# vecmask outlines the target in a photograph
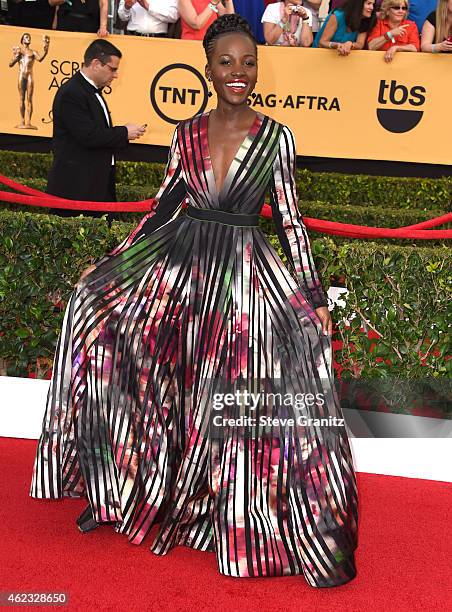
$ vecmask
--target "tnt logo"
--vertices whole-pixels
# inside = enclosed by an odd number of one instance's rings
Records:
[[[162,68],[153,79],[150,90],[150,99],[156,114],[168,123],[175,124],[184,119],[190,118],[196,114],[204,112],[207,105],[209,94],[206,82],[201,73],[192,66],[180,63],[175,63]]]
[[[423,115],[423,111],[413,109],[413,107],[421,107],[425,102],[426,89],[421,86],[414,86],[409,88],[392,79],[389,84],[385,80],[381,80],[380,83],[378,97],[378,103],[382,105],[405,106],[403,109],[399,108],[377,108],[377,118],[382,127],[391,132],[396,133],[405,133],[415,128],[421,120]],[[406,109],[407,104],[412,108]]]

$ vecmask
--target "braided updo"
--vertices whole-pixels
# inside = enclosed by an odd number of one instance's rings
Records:
[[[247,20],[236,14],[225,14],[214,21],[209,27],[203,39],[203,45],[206,55],[208,61],[211,54],[215,43],[218,38],[223,35],[233,33],[241,33],[247,35],[253,42],[257,48],[257,44],[255,38]]]

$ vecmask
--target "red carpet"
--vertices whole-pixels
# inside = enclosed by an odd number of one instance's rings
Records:
[[[358,577],[346,585],[330,589],[313,589],[300,577],[249,579],[226,578],[217,573],[215,555],[178,547],[165,557],[157,557],[149,551],[149,540],[140,546],[134,546],[107,526],[82,536],[75,527],[75,520],[86,504],[83,500],[46,501],[30,499],[28,493],[36,441],[0,438],[1,550],[0,590],[68,592],[70,610],[177,611],[295,611],[299,612],[380,610],[384,611],[451,610],[451,563],[452,537],[451,484],[360,473],[358,479],[360,494],[360,541],[357,557]]]

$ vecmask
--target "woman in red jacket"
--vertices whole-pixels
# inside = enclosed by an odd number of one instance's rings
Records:
[[[233,2],[233,0],[179,0],[179,11],[181,18],[182,31],[181,36],[182,39],[198,40],[202,41],[207,30],[211,23],[219,16],[226,14],[231,14],[235,12]]]

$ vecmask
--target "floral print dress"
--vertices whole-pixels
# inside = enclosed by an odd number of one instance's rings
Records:
[[[337,586],[355,577],[354,551],[357,543],[358,500],[352,457],[332,379],[330,336],[323,336],[316,308],[327,303],[313,263],[308,237],[298,209],[294,174],[296,157],[294,140],[290,129],[259,113],[239,149],[218,192],[207,139],[208,113],[180,123],[175,130],[164,181],[151,209],[135,230],[77,284],[68,304],[55,357],[53,374],[33,474],[31,495],[37,498],[86,497],[96,522],[107,523],[133,543],[140,544],[156,522],[159,526],[150,546],[155,554],[165,554],[178,544],[215,552],[220,573],[228,576],[249,577],[302,574],[312,587]],[[255,222],[269,191],[275,225],[290,268],[290,273]],[[180,213],[188,201],[187,214]]]

